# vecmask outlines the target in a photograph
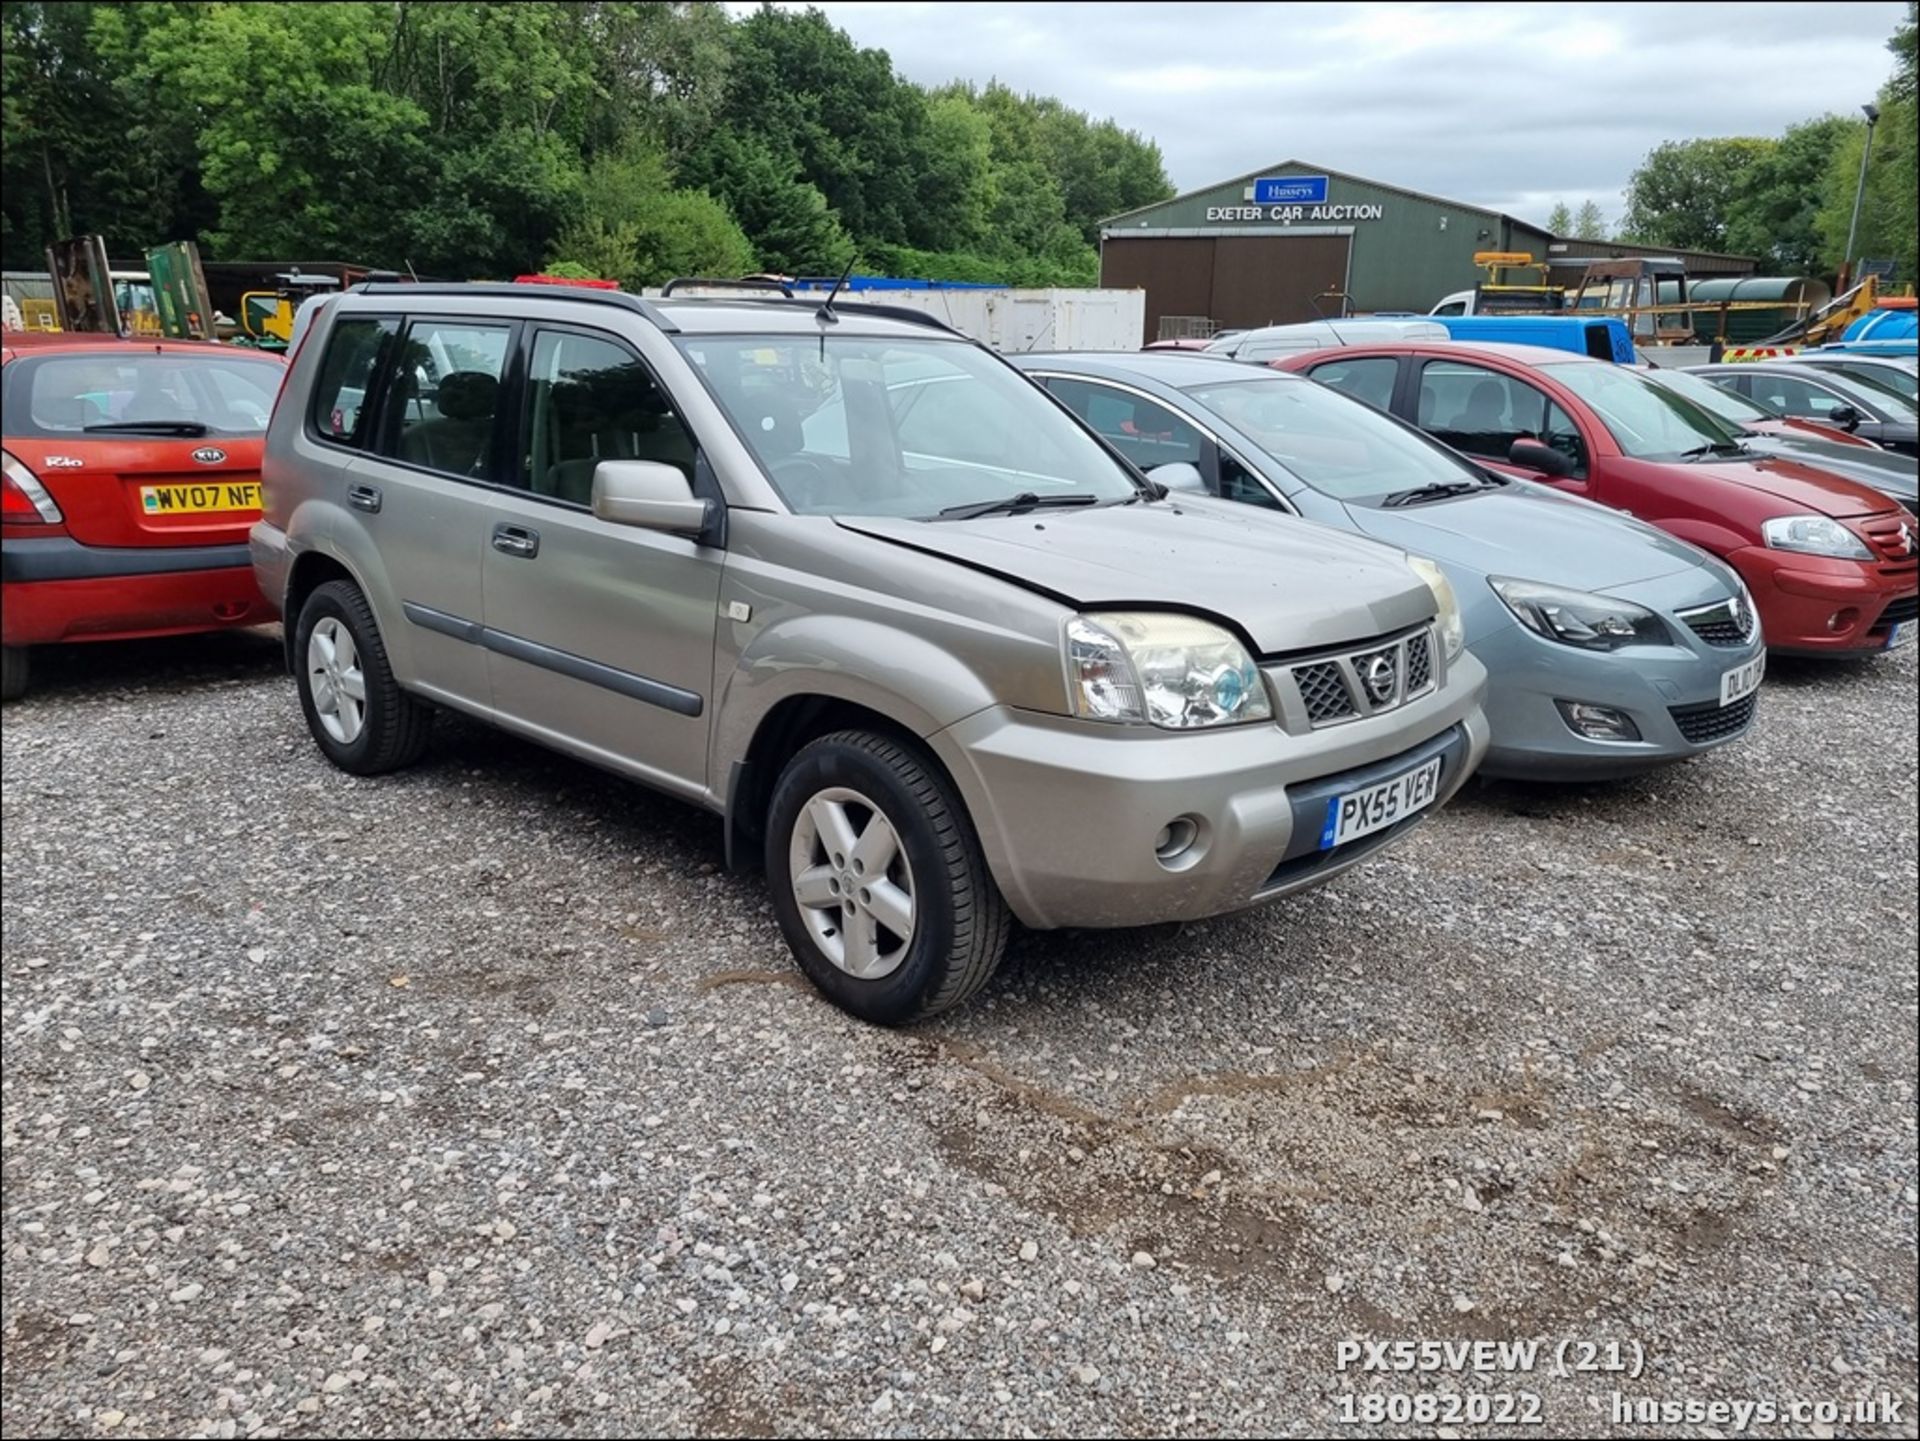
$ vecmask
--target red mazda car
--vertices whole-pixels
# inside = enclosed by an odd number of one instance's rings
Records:
[[[285,369],[278,357],[210,343],[121,339],[104,335],[7,333],[0,348],[0,430],[4,431],[4,479],[0,483],[0,639],[4,644],[4,697],[10,700],[26,690],[29,646],[195,632],[271,621],[277,614],[257,589],[249,559],[246,533],[259,515],[259,470],[266,424]]]
[[[1741,575],[1757,603],[1769,649],[1788,654],[1855,655],[1888,649],[1912,639],[1920,606],[1920,549],[1911,517],[1879,491],[1785,456],[1758,456],[1742,447],[1739,432],[1677,392],[1657,386],[1632,368],[1540,347],[1439,341],[1360,345],[1308,352],[1274,362],[1276,368],[1300,372],[1402,418],[1492,469],[1567,491],[1640,518],[1725,560]]]

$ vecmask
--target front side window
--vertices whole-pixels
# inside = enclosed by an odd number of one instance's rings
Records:
[[[449,321],[417,321],[410,323],[399,346],[383,411],[381,453],[420,467],[459,477],[486,478],[491,474],[495,420],[511,332],[509,326]]]
[[[351,317],[342,319],[328,334],[327,346],[313,390],[310,422],[322,438],[358,448],[366,442],[367,398],[379,366],[395,333],[395,323],[392,319]]]
[[[1129,473],[1031,383],[994,356],[966,342],[916,337],[684,336],[677,341],[788,507],[798,514],[892,516],[930,519],[947,509],[1030,496],[1041,502],[1118,502],[1140,494]]]
[[[1541,438],[1545,429],[1547,398],[1543,392],[1516,378],[1472,364],[1433,361],[1422,367],[1419,399],[1420,427],[1437,439],[1468,454],[1505,459],[1515,440]]]
[[[1344,394],[1385,411],[1390,409],[1399,367],[1399,360],[1389,357],[1334,360],[1315,367],[1309,372],[1314,380]]]
[[[1333,391],[1301,379],[1270,374],[1189,389],[1186,393],[1311,487],[1338,500],[1373,504],[1395,493],[1436,485],[1471,486],[1486,483],[1483,474],[1388,416]]]
[[[1653,383],[1636,372],[1617,365],[1581,361],[1552,367],[1554,378],[1590,407],[1626,456],[1647,459],[1680,459],[1739,450],[1742,431],[1681,394]]]
[[[664,391],[638,356],[615,341],[565,331],[541,330],[535,335],[527,391],[523,454],[519,482],[535,493],[583,506],[590,504],[594,470],[601,460],[641,460],[674,465],[692,481],[696,446]]]
[[[1049,389],[1129,460],[1146,472],[1164,464],[1181,463],[1201,466],[1207,441],[1200,431],[1164,405],[1114,387],[1079,379],[1057,378],[1049,381]]]
[[[72,438],[86,434],[257,435],[264,432],[283,372],[278,362],[217,353],[156,351],[146,350],[48,357],[20,363],[30,365],[26,415],[17,417],[10,408],[6,421],[11,434]]]
[[[1850,403],[1837,393],[1823,386],[1789,375],[1757,373],[1751,377],[1752,394],[1760,401],[1787,415],[1822,419]]]

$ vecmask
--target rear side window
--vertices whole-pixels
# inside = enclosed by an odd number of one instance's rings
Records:
[[[1314,380],[1383,411],[1389,411],[1399,364],[1398,360],[1390,357],[1336,360],[1313,368],[1310,373]]]
[[[492,475],[495,425],[506,361],[513,333],[511,325],[455,321],[426,320],[410,322],[397,351],[383,406],[379,452],[423,468],[458,477],[484,479]]]
[[[396,327],[392,319],[351,317],[342,320],[332,328],[314,391],[310,417],[315,432],[326,439],[357,448],[364,444],[368,408],[366,401],[380,362],[389,345]]]
[[[8,387],[6,430],[9,435],[72,438],[87,434],[257,435],[264,432],[283,371],[278,362],[216,353],[148,350],[33,358],[15,362],[21,379]],[[20,404],[20,382],[24,382],[25,404]]]

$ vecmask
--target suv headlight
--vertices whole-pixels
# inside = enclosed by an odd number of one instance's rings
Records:
[[[1263,680],[1249,653],[1234,635],[1219,625],[1183,614],[1162,612],[1103,612],[1073,617],[1065,629],[1065,657],[1073,712],[1082,718],[1116,722],[1144,722],[1170,729],[1200,728],[1272,719],[1272,708]]]
[[[1607,596],[1568,590],[1523,580],[1493,578],[1489,584],[1524,626],[1547,638],[1587,649],[1607,651],[1634,644],[1662,645],[1671,643],[1670,632],[1658,616],[1643,607]]]
[[[1763,541],[1770,548],[1852,560],[1871,560],[1873,554],[1858,537],[1834,520],[1823,516],[1805,515],[1769,519],[1762,524]]]
[[[1464,625],[1456,594],[1443,570],[1435,563],[1422,557],[1408,556],[1408,563],[1433,592],[1437,609],[1436,628],[1442,640],[1445,657],[1450,661],[1458,656],[1464,648]]]

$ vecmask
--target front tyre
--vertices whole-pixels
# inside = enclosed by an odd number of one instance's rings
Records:
[[[402,690],[393,675],[377,625],[363,593],[351,581],[335,580],[316,587],[301,608],[295,639],[296,677],[303,712],[316,744],[334,765],[356,775],[374,775],[409,765],[419,758],[427,743],[432,716],[429,706]]]
[[[769,811],[765,863],[779,925],[806,974],[831,1001],[864,1020],[887,1026],[912,1022],[956,1006],[980,989],[1000,962],[1009,929],[1009,914],[986,866],[972,822],[944,776],[916,749],[873,732],[848,730],[815,740],[792,758],[776,784]]]
[[[5,646],[0,648],[0,700],[11,701],[22,697],[28,688],[29,674],[29,652],[25,647]]]

